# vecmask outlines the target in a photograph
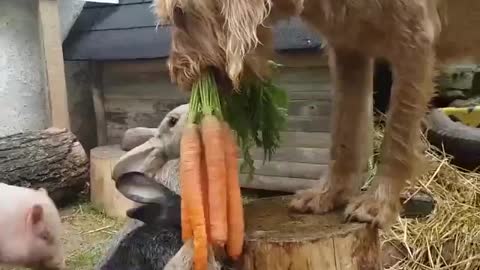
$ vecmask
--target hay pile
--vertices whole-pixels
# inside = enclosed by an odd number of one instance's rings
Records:
[[[474,270],[480,269],[480,174],[464,172],[449,163],[450,159],[445,153],[430,146],[427,155],[428,164],[427,171],[414,183],[409,185],[409,190],[426,192],[432,196],[436,202],[436,206],[434,212],[426,218],[420,219],[400,219],[391,229],[382,235],[383,244],[392,245],[396,250],[397,259],[395,264],[389,267],[390,270],[425,270],[429,269]],[[376,150],[379,145],[383,132],[379,128],[376,132]]]

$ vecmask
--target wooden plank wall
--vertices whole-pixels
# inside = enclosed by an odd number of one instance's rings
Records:
[[[287,191],[310,186],[320,175],[325,170],[328,159],[331,101],[330,95],[331,85],[328,69],[324,55],[308,54],[281,54],[276,61],[284,65],[276,78],[276,82],[288,91],[290,101],[288,130],[284,134],[284,143],[275,156],[273,161],[262,166],[261,159],[261,152],[254,153],[258,170],[254,181],[250,183],[244,182],[242,186],[257,188],[283,190]],[[171,84],[164,61],[157,60],[151,61],[118,62],[104,63],[103,68],[103,82],[107,131],[107,144],[114,144],[119,142],[126,129],[139,126],[148,127],[156,127],[168,111],[181,104],[188,102],[188,96],[178,90]]]
[[[171,84],[164,60],[149,60],[146,61],[108,62],[103,65],[103,82],[108,144],[117,143],[127,128],[139,126],[156,127],[167,112],[178,105],[188,102],[188,96],[178,90]],[[310,55],[304,56],[296,54],[292,56],[283,55],[276,61],[285,65],[277,76],[275,81],[288,91],[290,100],[289,119],[289,131],[316,132],[329,132],[329,126],[328,121],[331,108],[330,95],[330,82],[328,70],[323,56]]]
[[[188,102],[188,95],[177,90],[173,84],[171,84],[164,61],[151,60],[147,61],[139,61],[117,62],[105,63],[103,66],[103,84],[107,132],[107,140],[108,144],[118,143],[126,130],[129,128],[140,126],[145,127],[156,127],[164,117],[166,113],[177,106]]]

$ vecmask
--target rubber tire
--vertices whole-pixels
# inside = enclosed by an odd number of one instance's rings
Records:
[[[427,129],[427,138],[431,144],[440,149],[445,149],[445,152],[453,157],[452,163],[467,170],[475,170],[480,168],[480,129],[467,126],[457,122],[452,121],[448,116],[439,109],[433,109],[426,117]]]

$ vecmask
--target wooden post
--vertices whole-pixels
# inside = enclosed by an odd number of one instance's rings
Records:
[[[65,128],[70,129],[70,123],[67,92],[65,76],[62,43],[58,5],[58,0],[38,0],[38,9],[40,40],[43,61],[45,66],[45,81],[49,104],[50,109],[51,125],[58,128]]]
[[[92,90],[93,102],[96,120],[97,136],[97,142],[99,146],[106,145],[107,143],[107,129],[105,117],[104,99],[103,88],[103,65],[99,63],[90,63],[89,68],[91,73],[92,83]]]
[[[380,251],[380,244],[377,230],[368,227],[364,224],[356,223],[344,223],[342,212],[336,212],[323,215],[299,214],[289,212],[287,208],[291,196],[258,199],[245,205],[246,233],[242,270],[285,270],[289,269],[302,270],[382,270]]]
[[[103,211],[110,216],[123,218],[126,217],[126,210],[135,207],[137,204],[123,196],[116,188],[114,180],[112,178],[112,171],[116,163],[125,152],[121,150],[119,145],[110,145],[93,148],[90,152],[90,192],[91,200],[95,207]]]

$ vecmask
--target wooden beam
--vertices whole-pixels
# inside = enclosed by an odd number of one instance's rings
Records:
[[[70,129],[70,119],[69,115],[67,89],[65,77],[64,64],[58,7],[58,0],[38,0],[38,10],[40,41],[45,73],[45,83],[50,111],[51,126]]]
[[[99,63],[90,63],[89,68],[91,73],[92,83],[92,92],[94,109],[95,113],[97,134],[97,142],[99,146],[106,145],[107,141],[107,126],[105,116],[105,102],[103,90],[103,65]]]

